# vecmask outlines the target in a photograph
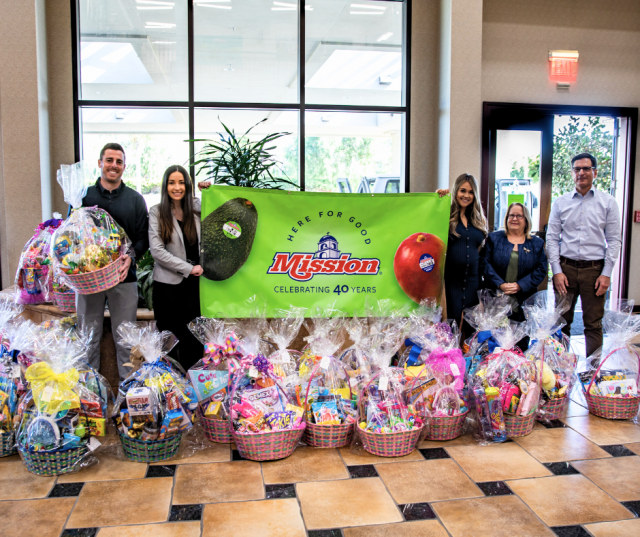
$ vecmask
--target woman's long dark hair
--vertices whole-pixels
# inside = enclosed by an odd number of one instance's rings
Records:
[[[168,193],[168,181],[171,174],[178,172],[183,175],[185,183],[185,194],[181,201],[183,214],[183,231],[186,242],[190,244],[197,242],[197,232],[195,222],[195,214],[200,214],[194,209],[193,198],[193,183],[189,174],[185,168],[179,165],[171,165],[165,172],[162,180],[160,210],[160,225],[161,237],[165,245],[171,241],[171,237],[173,230],[172,200]]]

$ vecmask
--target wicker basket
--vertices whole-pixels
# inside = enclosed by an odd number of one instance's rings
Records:
[[[540,406],[536,415],[536,419],[540,421],[552,420],[559,419],[564,412],[569,400],[569,396],[546,401]]]
[[[593,415],[607,419],[632,419],[637,415],[640,407],[640,396],[620,398],[596,395],[591,394],[591,390],[594,381],[607,359],[619,350],[625,349],[627,347],[619,347],[610,352],[600,363],[585,391],[583,386],[583,388],[589,411]],[[633,351],[638,359],[640,367],[640,356],[634,348]]]
[[[18,448],[28,471],[39,476],[56,476],[76,471],[78,463],[82,460],[89,451],[87,447],[84,446],[76,449],[62,450],[32,452],[22,447]]]
[[[589,412],[594,415],[602,418],[611,419],[633,419],[638,413],[640,406],[640,396],[623,398],[615,398],[613,397],[584,394],[588,405]]]
[[[359,428],[359,432],[362,440],[364,449],[368,452],[374,455],[384,457],[400,457],[405,456],[413,452],[423,427],[415,428],[409,431],[386,433],[381,433],[369,432]]]
[[[133,461],[146,463],[163,461],[174,457],[178,451],[182,437],[182,433],[166,439],[153,441],[144,441],[136,439],[132,439],[124,435],[119,435],[122,446],[126,457]]]
[[[525,436],[531,433],[535,425],[535,421],[536,413],[525,416],[515,416],[506,414],[504,415],[507,437],[520,437]]]
[[[75,304],[75,300],[76,294],[74,290],[70,290],[65,292],[53,291],[54,302],[59,309],[64,312],[73,313],[76,311]]]
[[[457,416],[447,417],[434,417],[429,420],[426,429],[425,440],[438,441],[446,441],[455,439],[461,435],[468,412],[468,409],[467,411]]]
[[[232,438],[228,420],[224,420],[206,417],[199,408],[198,413],[198,417],[202,426],[206,436],[211,442],[224,443],[232,443]]]
[[[233,432],[232,435],[240,455],[246,459],[257,461],[262,461],[275,460],[285,458],[291,455],[300,441],[305,429],[305,425],[302,421],[302,427],[297,429],[291,429],[273,432],[257,433],[245,433]]]
[[[307,445],[320,448],[335,448],[347,446],[351,443],[355,424],[323,425],[308,422],[302,438]]]
[[[0,433],[0,457],[7,457],[13,455],[18,452],[15,446],[15,435],[13,431],[8,432]]]
[[[119,270],[122,264],[121,258],[116,259],[103,268],[95,271],[79,274],[69,274],[64,276],[69,286],[76,292],[83,295],[92,294],[104,291],[114,287],[120,282]]]

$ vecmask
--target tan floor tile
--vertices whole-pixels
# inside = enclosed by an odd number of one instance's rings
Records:
[[[96,482],[85,483],[66,528],[100,527],[107,526],[139,524],[148,524],[167,521],[170,509],[173,478],[160,478],[118,481]]]
[[[403,518],[381,480],[377,478],[363,478],[348,480],[323,482],[303,483],[298,484],[296,488],[307,529],[316,529],[354,526],[401,522]]]
[[[568,475],[534,479],[526,479],[508,482],[509,487],[549,526],[566,525],[575,525],[589,523],[634,518],[630,512],[582,475]]]
[[[201,525],[200,521],[189,521],[185,522],[179,522],[159,524],[139,525],[125,526],[102,528],[99,533],[100,537],[200,537],[201,529]]]
[[[628,457],[620,457],[603,460],[579,461],[572,463],[575,468],[618,501],[631,501],[640,500],[640,457],[634,456]]]
[[[230,444],[209,443],[207,448],[197,451],[192,456],[174,458],[169,461],[165,461],[156,463],[151,463],[152,465],[175,464],[195,464],[204,463],[227,462],[231,461],[231,451]]]
[[[241,501],[263,499],[265,496],[260,464],[256,462],[246,461],[237,461],[233,462],[191,465],[182,465],[177,468],[173,498],[173,505]]]
[[[565,410],[561,415],[562,420],[565,417],[585,416],[589,414],[589,410],[586,406],[586,402],[584,403],[579,403],[571,399]]]
[[[98,453],[97,456],[99,463],[75,473],[63,475],[58,478],[58,483],[101,481],[135,479],[141,479],[145,477],[148,465],[145,463],[138,463],[127,460],[118,459],[115,455],[108,453]]]
[[[572,429],[568,428],[556,428],[548,429],[544,428],[541,430],[537,430],[524,437],[514,438],[514,441],[539,461],[544,463],[551,462],[606,458],[612,457],[611,455]]]
[[[631,421],[617,420],[608,420],[591,415],[586,416],[572,417],[563,419],[564,422],[579,433],[598,445],[604,445],[640,442],[640,427]]]
[[[462,471],[455,461],[448,459],[441,459],[418,462],[410,462],[401,464],[379,465],[376,470],[394,499],[399,504],[427,502],[476,497],[485,497],[482,492]]]
[[[459,463],[463,469],[474,481],[479,482],[547,476],[552,473],[514,442],[505,443],[486,446],[463,446],[446,448],[449,455]]]
[[[5,463],[9,463],[15,461],[19,461],[21,460],[19,455],[18,454],[7,457],[4,457],[0,458],[0,465],[4,464]]]
[[[306,534],[297,499],[279,499],[271,500],[205,505],[203,519],[203,537],[217,537],[221,536],[236,537],[304,537]]]
[[[632,451],[633,452],[638,455],[640,455],[640,442],[636,442],[636,443],[625,444],[625,447]]]
[[[296,449],[292,455],[282,460],[262,463],[262,470],[265,484],[276,484],[313,481],[345,479],[349,478],[349,474],[337,450],[333,449],[318,449],[310,447],[302,447]]]
[[[0,503],[0,537],[27,536],[50,537],[59,537],[62,531],[68,516],[76,502],[76,498],[54,498],[48,499],[25,501],[9,501]]]
[[[47,496],[54,485],[56,477],[43,477],[32,474],[27,471],[22,461],[19,459],[3,463],[0,467],[0,500],[14,500],[44,498]]]
[[[343,531],[345,537],[447,537],[447,532],[439,522],[435,520],[421,520],[395,524],[388,524],[373,526],[369,526],[346,528]]]
[[[434,441],[426,440],[419,442],[418,447],[419,449],[440,448],[446,448],[452,446],[457,446],[476,445],[477,443],[474,439],[472,434],[468,433],[457,438],[449,441]]]
[[[542,524],[520,499],[514,496],[498,496],[478,499],[446,501],[434,503],[432,507],[445,527],[453,537],[483,536],[502,537],[553,537],[554,533]]]
[[[340,454],[346,465],[356,465],[375,464],[399,462],[412,461],[420,461],[424,459],[418,450],[415,450],[408,455],[401,457],[379,457],[366,452],[363,448],[359,449],[357,453],[353,452],[350,447],[339,448]]]
[[[640,519],[635,519],[631,520],[628,520],[612,522],[606,522],[588,525],[584,527],[595,537],[614,537],[640,535]]]

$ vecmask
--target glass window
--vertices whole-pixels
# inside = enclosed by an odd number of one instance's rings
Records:
[[[284,2],[261,0],[195,0],[194,8],[195,100],[203,102],[292,103],[298,103],[297,75],[298,71],[298,15],[297,0]]]
[[[276,148],[270,151],[276,163],[274,175],[298,183],[298,136],[299,112],[286,110],[260,110],[196,109],[195,115],[196,139],[214,139],[219,142],[221,136],[228,139],[228,135],[225,131],[223,124],[239,138],[251,129],[246,137],[254,142],[270,134],[281,132],[289,133],[268,145]],[[203,147],[204,143],[200,142],[195,144],[196,153]],[[198,180],[204,180],[204,170],[197,176]]]
[[[306,113],[305,164],[305,182],[306,190],[332,192],[385,193],[404,192],[404,182],[402,178],[403,150],[401,144],[404,114],[394,113],[360,112],[334,112],[315,111]]]
[[[188,100],[187,0],[79,0],[80,42],[79,46],[80,66],[81,98],[85,100],[172,101]]]
[[[114,142],[121,144],[125,150],[126,166],[123,179],[128,185],[142,194],[149,208],[160,202],[160,188],[164,172],[170,165],[179,164],[188,167],[189,155],[188,131],[188,111],[184,109],[142,108],[133,109],[93,108],[81,108],[83,160],[94,165],[93,176],[97,179],[99,175],[98,162],[101,148],[107,143]]]
[[[306,10],[306,51],[305,74],[306,102],[312,104],[402,106],[403,24],[403,3],[391,1],[349,0],[323,0],[319,2],[311,2],[313,7]]]

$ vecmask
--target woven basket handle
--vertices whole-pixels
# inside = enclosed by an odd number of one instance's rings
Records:
[[[590,394],[592,385],[594,381],[607,359],[615,353],[620,350],[625,349],[629,350],[629,348],[625,346],[616,348],[612,351],[603,359],[593,375],[589,384],[586,390],[586,394]],[[635,349],[630,349],[635,353],[639,363],[639,375],[640,373],[640,356]],[[584,385],[583,388],[584,391]]]

